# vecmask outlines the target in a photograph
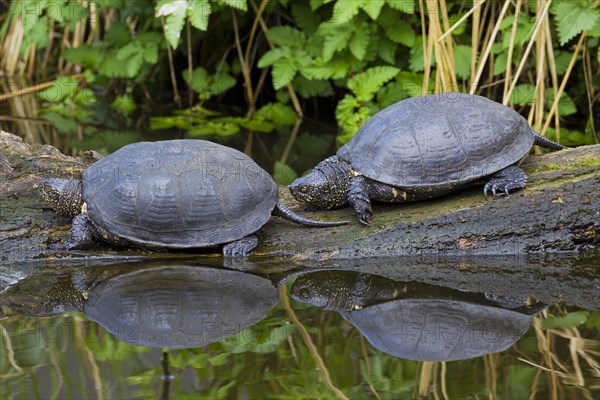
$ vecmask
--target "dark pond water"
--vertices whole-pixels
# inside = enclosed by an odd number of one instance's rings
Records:
[[[313,266],[291,265],[274,260],[265,265],[224,265],[217,257],[211,265],[186,260],[102,265],[43,265],[3,266],[0,271],[0,331],[0,399],[45,398],[138,398],[315,399],[338,398],[409,399],[413,398],[450,399],[500,398],[505,399],[598,399],[599,341],[597,256],[551,260],[497,259],[459,260],[401,264],[396,260],[366,260],[346,264]]]

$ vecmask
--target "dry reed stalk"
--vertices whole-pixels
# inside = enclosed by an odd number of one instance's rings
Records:
[[[426,361],[422,362],[422,368],[421,370],[418,388],[418,394],[420,398],[427,398],[429,390],[432,374],[433,369],[436,362]]]
[[[510,0],[506,0],[500,13],[498,17],[490,38],[488,39],[486,47],[484,52],[482,56],[479,60],[477,71],[473,80],[471,86],[470,94],[475,94],[478,84],[478,82],[484,69],[492,47],[494,43],[502,21],[505,14],[510,4]]]
[[[475,2],[473,7],[464,15],[450,28],[445,28],[445,33],[437,40],[440,41],[444,39],[453,31],[459,26],[473,13],[482,5],[484,4],[486,0],[482,0],[478,2]],[[443,21],[447,24],[447,20]]]
[[[348,400],[348,399],[342,391],[333,385],[328,370],[313,341],[307,329],[299,320],[290,304],[288,294],[285,286],[280,287],[280,298],[282,302],[282,305],[290,319],[295,325],[300,332],[303,340],[315,362],[322,380],[326,387],[332,391],[338,398]]]
[[[429,81],[431,72],[431,62],[428,58],[429,52],[428,50],[429,46],[429,40],[427,34],[426,25],[424,15],[424,11],[423,0],[419,0],[419,5],[421,25],[422,39],[422,46],[424,65],[424,75],[422,87],[422,94],[423,96],[427,94]]]
[[[568,79],[569,78],[586,35],[585,30],[581,35],[569,64],[566,71],[558,91],[556,94],[545,124],[540,134],[544,136],[548,128],[557,109],[559,101],[566,86]]]
[[[503,104],[507,106],[509,99],[507,95],[509,90],[511,78],[512,70],[512,62],[514,47],[520,12],[523,0],[517,0],[515,7],[515,12],[511,32],[507,57],[507,60],[505,76],[505,82],[503,94]]]
[[[537,22],[531,38],[524,53],[518,68],[512,81],[508,92],[506,96],[509,99],[522,72],[534,42],[541,25],[548,11],[551,4],[552,4],[552,0],[549,0],[543,9]]]
[[[478,59],[479,33],[480,22],[481,16],[481,9],[479,6],[473,13],[472,29],[471,40],[472,53],[471,51],[471,71],[470,82],[473,82],[475,77],[476,67]]]
[[[442,92],[452,90],[458,90],[458,86],[454,69],[453,56],[450,56],[451,49],[446,46],[444,42],[440,42],[438,39],[441,35],[441,25],[439,20],[441,16],[439,9],[442,5],[438,4],[438,0],[426,0],[426,4],[429,16],[429,44],[428,52],[434,51],[436,59],[436,83],[435,92]],[[429,61],[431,60],[431,56],[429,56]]]

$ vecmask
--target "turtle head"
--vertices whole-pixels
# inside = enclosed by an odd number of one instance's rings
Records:
[[[333,156],[326,159],[320,163],[308,174],[295,180],[290,186],[289,189],[296,200],[326,209],[340,208],[347,204],[347,192],[350,179],[351,165],[336,156]]]
[[[352,303],[350,293],[350,283],[346,275],[340,275],[335,272],[326,271],[311,273],[298,277],[292,286],[290,292],[291,297],[298,301],[312,305],[326,310],[347,311],[352,309]]]
[[[50,203],[56,212],[60,215],[67,217],[73,217],[81,213],[83,203],[82,196],[82,188],[80,180],[52,178],[41,180],[39,189],[43,199]]]

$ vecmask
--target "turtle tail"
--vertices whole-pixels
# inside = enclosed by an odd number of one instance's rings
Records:
[[[300,216],[290,209],[280,200],[279,200],[273,211],[273,215],[279,216],[292,222],[307,226],[318,227],[332,227],[337,226],[344,225],[349,223],[349,221],[343,221],[333,222],[321,221],[315,220]]]
[[[555,150],[559,150],[566,149],[567,147],[551,140],[546,137],[534,132],[534,144],[543,147]]]

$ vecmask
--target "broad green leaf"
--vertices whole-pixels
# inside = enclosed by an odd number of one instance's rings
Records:
[[[416,36],[410,24],[402,20],[398,20],[395,24],[387,26],[385,28],[386,35],[392,40],[397,43],[403,44],[408,47],[412,47],[415,43]]]
[[[534,104],[538,100],[536,96],[535,89],[535,85],[526,84],[522,84],[516,86],[513,91],[510,98],[510,102],[515,104],[522,105],[529,105]]]
[[[496,58],[494,61],[494,75],[499,75],[505,72],[506,71],[507,61],[507,53],[500,53]]]
[[[413,0],[386,0],[386,2],[390,7],[408,14],[414,14],[415,10],[415,1]]]
[[[589,311],[574,311],[563,315],[555,316],[550,317],[542,320],[542,328],[547,329],[561,329],[574,328],[584,323],[588,320],[589,316]]]
[[[331,22],[339,24],[343,24],[349,21],[359,13],[359,10],[362,4],[362,0],[338,0],[335,4],[332,17]]]
[[[296,122],[297,116],[295,112],[290,106],[280,103],[268,103],[262,107],[257,111],[255,115],[262,117],[279,125],[292,125]]]
[[[359,60],[363,60],[366,53],[369,42],[369,35],[368,26],[360,26],[354,33],[351,40],[349,42],[349,46],[350,50],[355,57]]]
[[[208,0],[189,0],[187,11],[187,15],[189,18],[191,25],[200,30],[205,31],[207,30],[208,26],[209,17],[211,13],[211,8],[210,4]]]
[[[559,50],[555,50],[554,57],[555,55],[555,64],[556,70],[558,75],[561,75],[565,73],[568,66],[572,57],[572,53],[565,51]]]
[[[600,22],[600,9],[591,2],[584,0],[559,0],[551,5],[551,12],[554,16],[561,45],[563,45],[575,36],[586,30],[591,30]]]
[[[61,102],[67,98],[67,97],[72,98],[77,91],[78,87],[78,83],[75,79],[68,77],[59,77],[54,81],[52,86],[38,93],[37,96],[41,99],[47,101],[56,103]]]
[[[279,89],[289,84],[293,79],[296,74],[297,70],[295,63],[291,59],[287,58],[282,58],[276,62],[273,66],[272,71],[273,85],[275,89]]]
[[[128,115],[137,109],[137,105],[132,97],[127,95],[121,95],[116,98],[111,104],[111,108],[115,109],[119,113],[123,115]]]
[[[175,118],[178,118],[176,117],[151,117],[150,120],[150,129],[156,130],[161,129],[166,129],[171,128],[175,126]]]
[[[331,83],[329,80],[319,79],[310,79],[306,78],[304,74],[298,74],[294,79],[292,83],[294,87],[300,95],[305,98],[322,97],[333,96],[333,88]]]
[[[390,64],[396,64],[396,51],[397,47],[391,40],[384,36],[380,36],[376,39],[378,39],[378,54],[381,59]]]
[[[339,26],[339,25],[328,22],[320,25],[319,32],[324,38],[322,57],[323,57],[324,61],[329,61],[332,57],[334,53],[343,49],[346,48],[348,42],[353,32],[352,27],[348,24]]]
[[[329,61],[319,60],[304,68],[300,72],[309,79],[341,79],[347,76],[349,67],[349,64],[344,60],[334,59]]]
[[[463,79],[468,79],[471,74],[471,60],[472,50],[471,46],[462,45],[454,46],[454,53],[455,69],[457,76]]]
[[[296,172],[289,166],[281,162],[277,161],[274,166],[273,178],[278,185],[282,185],[287,186],[294,182],[294,181],[298,176]]]
[[[279,26],[269,29],[267,32],[267,37],[279,46],[286,47],[302,47],[306,40],[305,34],[298,30],[292,27],[288,26]]]
[[[264,68],[268,66],[273,65],[274,63],[285,55],[285,52],[280,48],[276,48],[266,52],[260,59],[258,62],[257,66],[260,68]]]
[[[571,98],[565,93],[563,92],[559,101],[558,106],[558,112],[561,117],[571,115],[576,113],[577,109],[575,104]],[[548,94],[546,105],[549,110],[554,101],[554,92],[550,91],[549,96]]]
[[[364,2],[362,6],[362,9],[368,14],[371,19],[376,20],[378,17],[385,2],[384,0],[369,0],[371,1]]]
[[[239,132],[240,130],[239,126],[234,124],[209,122],[208,124],[196,126],[190,129],[187,133],[192,137],[199,137],[214,136],[227,137],[235,134]]]
[[[181,32],[185,23],[187,5],[187,1],[183,0],[178,0],[174,1],[166,2],[161,6],[162,2],[157,5],[156,17],[166,16],[165,23],[164,32],[168,42],[174,49],[178,47]]]
[[[357,99],[361,101],[370,101],[373,97],[373,95],[381,89],[385,83],[397,75],[400,70],[397,68],[389,66],[378,66],[369,69],[361,73],[354,76],[354,78],[348,81],[348,88],[355,94]]]
[[[103,53],[101,49],[95,48],[87,45],[83,45],[77,48],[67,49],[62,52],[62,56],[68,61],[74,64],[85,66],[83,67],[98,69],[99,66],[103,58]]]
[[[221,5],[225,5],[242,11],[247,11],[247,0],[216,0],[217,4]]]

